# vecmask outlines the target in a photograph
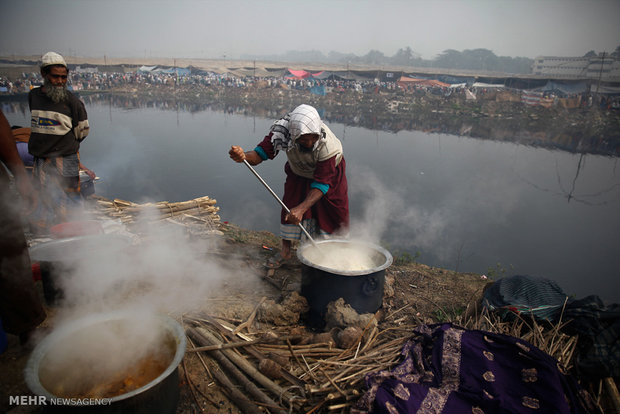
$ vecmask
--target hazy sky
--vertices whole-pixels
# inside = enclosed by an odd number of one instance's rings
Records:
[[[461,50],[485,47],[499,56],[520,56],[532,58],[540,55],[581,56],[591,50],[611,52],[620,44],[620,0],[288,0],[46,0],[1,0],[0,55],[22,54],[40,55],[51,49],[67,55],[102,57],[156,57],[237,58],[243,54],[279,54],[292,50],[352,53],[361,56],[375,49],[391,57],[400,48],[409,47],[427,60],[447,49]]]

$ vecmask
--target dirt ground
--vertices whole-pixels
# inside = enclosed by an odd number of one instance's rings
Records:
[[[242,280],[228,281],[210,297],[206,299],[203,311],[236,325],[252,320],[248,330],[264,332],[269,331],[282,335],[293,332],[316,335],[304,327],[303,316],[294,312],[284,315],[279,304],[284,300],[300,290],[301,274],[301,263],[296,259],[271,273],[263,265],[265,260],[278,250],[279,239],[269,232],[253,232],[230,225],[222,225],[223,237],[218,250],[206,253],[226,266],[257,275],[258,281],[252,283]],[[489,281],[477,274],[458,273],[409,261],[396,257],[394,263],[386,270],[383,303],[383,307],[376,313],[380,328],[406,326],[450,320],[462,313],[466,306],[480,298],[482,290]],[[215,364],[207,353],[187,352],[179,368],[180,396],[177,413],[184,414],[203,412],[234,413],[241,412],[213,376]],[[31,351],[19,345],[18,338],[8,335],[9,349],[0,356],[0,411],[12,414],[43,412],[43,407],[9,404],[9,396],[32,395],[24,381],[23,371]],[[54,324],[55,308],[48,308],[48,319],[41,325],[40,330],[51,329]],[[290,321],[276,321],[278,326],[270,326],[274,319],[266,320],[264,315],[269,313],[269,309]],[[253,319],[252,314],[262,302],[262,318]],[[186,328],[190,326],[186,321],[182,321]],[[188,339],[188,349],[193,347]],[[344,409],[336,412],[348,412]]]

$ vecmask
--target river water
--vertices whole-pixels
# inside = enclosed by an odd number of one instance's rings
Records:
[[[620,302],[620,168],[617,158],[530,147],[512,143],[414,131],[384,132],[330,123],[330,128],[343,141],[350,191],[352,235],[383,244],[395,255],[408,254],[429,265],[499,277],[515,274],[537,275],[555,280],[565,292],[578,298],[594,294],[608,301]],[[247,228],[277,232],[280,206],[244,165],[233,163],[226,153],[233,143],[250,150],[261,140],[273,120],[214,110],[182,111],[155,105],[131,109],[98,103],[86,103],[92,131],[81,147],[82,162],[102,177],[95,189],[102,196],[139,202],[154,201],[183,201],[206,195],[216,199],[222,220]],[[255,168],[279,195],[283,189],[285,155],[281,154],[275,160],[263,163]],[[12,125],[29,125],[29,116],[25,103],[3,103],[3,110]]]

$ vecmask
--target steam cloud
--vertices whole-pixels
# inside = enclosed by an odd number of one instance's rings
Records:
[[[440,241],[446,226],[446,220],[441,210],[436,210],[429,212],[407,204],[404,197],[395,189],[390,188],[386,183],[381,182],[375,173],[368,169],[357,170],[354,179],[349,180],[354,183],[350,188],[351,194],[363,199],[361,214],[357,217],[352,217],[351,236],[356,239],[372,241],[379,244],[388,230],[398,228],[400,233],[407,233],[408,239],[403,245],[410,245],[414,244],[422,248],[429,248]]]
[[[69,272],[63,276],[63,287],[65,298],[62,311],[71,314],[81,314],[130,307],[177,315],[200,309],[221,283],[234,278],[257,280],[252,274],[222,266],[209,258],[207,253],[218,249],[218,240],[207,238],[189,239],[183,226],[158,222],[153,215],[159,213],[146,211],[140,218],[137,232],[142,235],[139,244],[130,245],[130,238],[103,243],[97,246],[97,250],[89,249],[86,255],[73,263]]]
[[[486,227],[491,228],[504,225],[513,213],[520,195],[517,190],[505,191],[505,181],[482,172],[473,173],[465,186],[445,187],[446,193],[436,196],[436,204],[412,205],[405,201],[411,197],[405,197],[404,191],[412,191],[412,188],[398,188],[381,181],[371,169],[358,168],[349,176],[350,198],[356,198],[361,206],[360,212],[351,218],[351,238],[370,241],[381,245],[383,239],[390,239],[392,244],[386,247],[393,253],[406,251],[410,253],[420,252],[424,263],[436,261],[435,265],[458,270],[462,263],[474,254],[471,249],[478,244],[478,239],[486,236],[488,229],[477,227],[475,223],[486,223]],[[488,215],[489,205],[496,214]],[[429,196],[420,193],[420,197]]]
[[[55,344],[47,354],[40,370],[43,385],[57,394],[68,391],[74,395],[104,389],[112,380],[117,381],[133,374],[127,370],[144,358],[151,358],[155,354],[170,352],[170,337],[165,335],[162,326],[157,324],[156,314],[167,314],[176,317],[188,312],[208,310],[208,300],[225,283],[243,279],[244,289],[255,290],[252,281],[260,280],[251,271],[240,266],[225,266],[209,259],[207,253],[219,248],[219,240],[207,238],[188,238],[185,227],[159,220],[154,211],[146,211],[140,216],[134,233],[107,233],[100,237],[79,238],[81,245],[75,252],[65,251],[63,266],[56,276],[64,296],[55,310],[54,321]],[[74,330],[75,324],[82,324],[91,318],[118,312],[128,316],[119,323],[97,324]],[[85,211],[76,211],[74,218],[87,219]],[[119,230],[125,228],[117,222]],[[99,240],[93,245],[89,244],[93,240]]]

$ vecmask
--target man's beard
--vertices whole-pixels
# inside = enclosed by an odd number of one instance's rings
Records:
[[[67,89],[66,84],[61,86],[55,86],[46,78],[44,81],[44,88],[46,96],[52,100],[55,104],[65,101],[68,97],[68,93]]]

